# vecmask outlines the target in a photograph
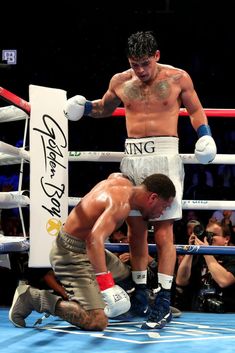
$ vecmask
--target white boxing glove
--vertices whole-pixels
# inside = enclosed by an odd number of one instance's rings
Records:
[[[80,120],[83,116],[84,115],[88,115],[92,110],[92,103],[91,101],[87,101],[85,97],[80,95],[77,95],[67,100],[66,103],[64,110],[64,113],[65,115],[69,120],[76,121]]]
[[[207,164],[213,161],[215,157],[217,152],[217,148],[214,140],[211,135],[210,129],[208,125],[201,125],[197,130],[199,138],[195,146],[195,156],[200,163],[203,164]]]
[[[103,299],[106,304],[105,309],[104,307],[104,312],[107,317],[112,318],[120,315],[125,313],[129,310],[131,305],[129,296],[120,286],[116,285],[115,284],[111,273],[109,271],[108,273],[104,273],[98,274],[96,276],[97,281],[99,285]]]

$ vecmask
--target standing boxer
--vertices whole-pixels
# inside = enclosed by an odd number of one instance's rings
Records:
[[[79,120],[84,114],[96,118],[100,118],[110,116],[122,101],[125,108],[126,116],[126,125],[128,137],[125,144],[125,156],[121,163],[121,171],[138,185],[148,175],[155,173],[162,173],[168,175],[175,185],[177,192],[173,205],[164,215],[154,220],[154,235],[158,251],[158,293],[156,297],[155,306],[143,327],[144,329],[161,328],[171,320],[170,305],[170,294],[176,258],[176,254],[173,242],[173,221],[182,218],[182,203],[184,171],[178,148],[179,141],[178,136],[178,118],[181,105],[185,107],[190,117],[190,121],[198,136],[198,140],[195,147],[195,155],[200,163],[207,164],[215,158],[217,150],[216,145],[212,137],[208,121],[188,73],[183,70],[172,66],[159,63],[160,57],[160,52],[155,38],[150,31],[133,33],[128,39],[126,51],[128,60],[131,68],[123,72],[116,74],[111,78],[108,89],[101,99],[87,101],[85,97],[78,95],[67,100],[65,108],[65,115],[71,120]],[[147,242],[147,226],[141,217],[133,217],[128,219],[132,266],[133,270],[133,278],[137,285],[142,285],[146,283],[147,253],[148,249]]]

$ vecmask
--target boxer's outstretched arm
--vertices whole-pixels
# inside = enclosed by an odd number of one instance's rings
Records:
[[[120,104],[121,102],[120,98],[116,95],[115,91],[115,87],[117,84],[117,75],[114,75],[110,82],[108,89],[101,99],[97,99],[92,101],[87,100],[83,95],[77,95],[73,97],[68,99],[65,105],[64,110],[64,114],[69,120],[76,121],[80,120],[84,116],[89,116],[95,118],[110,117],[115,110]]]

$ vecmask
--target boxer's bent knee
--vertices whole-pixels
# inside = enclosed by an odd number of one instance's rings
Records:
[[[85,310],[78,302],[74,301],[59,301],[56,306],[55,314],[64,320],[82,329],[87,330],[103,331],[107,327],[108,323],[108,319],[104,313],[104,309]]]

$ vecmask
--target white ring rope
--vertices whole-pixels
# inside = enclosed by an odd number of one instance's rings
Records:
[[[10,159],[9,158],[9,155],[14,157],[18,157],[18,161],[19,161],[17,164],[21,163],[20,162],[20,158],[21,160],[22,158],[28,161],[30,158],[30,153],[23,148],[19,148],[6,143],[2,141],[0,141],[0,151],[2,154],[0,157],[0,162],[2,158],[4,161],[4,156],[6,153],[6,160]]]
[[[182,208],[185,210],[235,210],[235,201],[215,200],[182,200]],[[13,192],[0,192],[0,208],[6,208],[25,207],[30,204],[30,200],[28,196],[22,194],[29,191],[15,191]],[[82,199],[78,197],[68,197],[68,205],[73,207],[77,205]],[[131,216],[139,215],[139,211],[131,211]]]
[[[70,151],[69,154],[69,161],[78,162],[85,162],[83,161],[90,162],[120,162],[121,160],[124,156],[124,152],[97,151]],[[235,155],[233,154],[217,154],[214,160],[209,164],[235,164]],[[180,154],[180,156],[184,164],[200,164],[196,158],[194,154]]]
[[[0,123],[7,122],[22,120],[24,120],[28,118],[29,116],[22,110],[12,105],[13,106],[1,107],[0,110]]]
[[[23,194],[26,192],[29,192],[25,190],[22,191],[18,191],[4,192],[0,192],[0,208],[7,209],[21,207],[25,207],[29,205],[30,201],[29,197]]]
[[[98,151],[69,151],[69,161],[72,162],[120,162],[124,156],[124,152]],[[25,150],[21,148],[18,148],[4,142],[0,141],[0,165],[13,164],[19,164],[22,158],[27,161],[31,160],[30,159],[30,152]],[[235,154],[217,154],[214,160],[209,164],[235,164]],[[179,154],[184,164],[200,164],[197,160],[194,154]]]
[[[182,200],[182,208],[185,210],[231,210],[235,210],[235,201],[215,200]],[[78,202],[80,202],[81,198],[73,197],[69,197],[69,206],[76,206]],[[139,211],[131,211],[131,216],[139,215]]]

